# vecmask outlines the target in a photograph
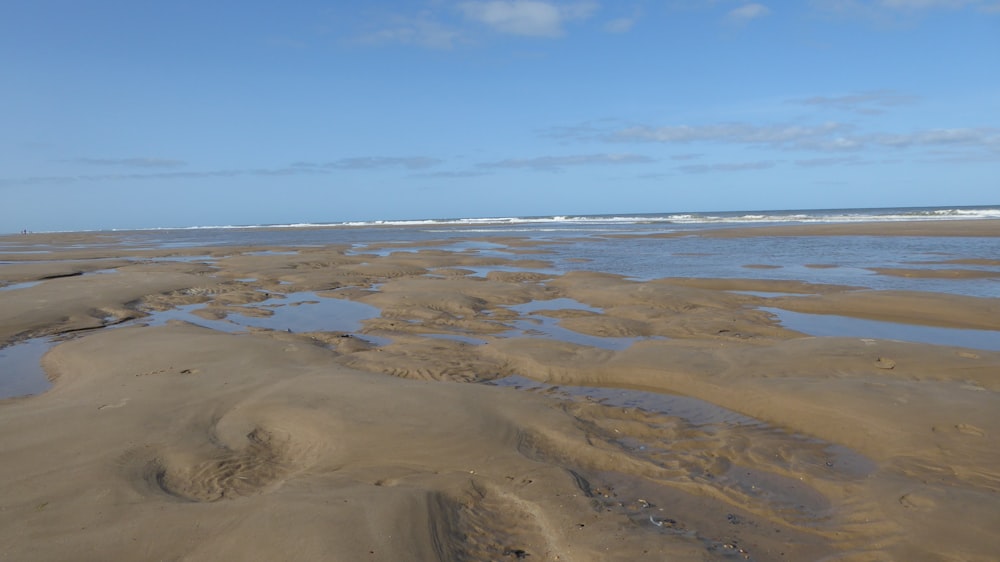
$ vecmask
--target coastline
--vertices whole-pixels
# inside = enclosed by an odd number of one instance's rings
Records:
[[[978,220],[938,220],[812,224],[794,224],[770,226],[754,226],[742,228],[720,229],[702,234],[706,236],[731,237],[746,236],[924,236],[969,237],[1000,237],[1000,219],[980,219]]]
[[[64,337],[42,360],[54,385],[43,394],[0,401],[0,475],[8,489],[0,503],[0,558],[372,559],[591,560],[725,559],[730,553],[757,559],[987,559],[1000,548],[994,528],[1000,508],[1000,412],[996,407],[1000,351],[857,337],[810,337],[783,326],[764,308],[964,330],[1000,330],[1000,299],[902,291],[855,291],[856,287],[766,279],[661,278],[643,282],[605,271],[546,272],[548,256],[524,238],[486,238],[505,247],[506,256],[444,250],[422,241],[406,252],[406,244],[246,247],[123,248],[100,233],[9,237],[54,247],[50,254],[5,254],[4,282],[38,284],[0,292],[0,338],[9,344],[33,338]],[[1000,236],[1000,220],[797,225],[697,231],[697,236]],[[349,330],[304,332],[281,314],[313,303],[370,305],[380,311]],[[232,334],[195,325],[253,315],[276,322],[267,328],[235,324]],[[981,255],[979,264],[992,267],[997,256]],[[308,298],[282,307],[293,293]]]

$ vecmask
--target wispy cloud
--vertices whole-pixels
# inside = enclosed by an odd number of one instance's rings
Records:
[[[363,35],[358,39],[360,42],[374,45],[393,44],[413,45],[433,49],[449,49],[464,40],[464,33],[460,30],[445,24],[435,19],[427,13],[412,17],[398,15],[394,16],[379,29]]]
[[[1000,4],[994,0],[810,0],[810,6],[817,12],[839,17],[874,20],[876,21],[890,19],[900,16],[907,17],[940,9],[958,10],[963,9],[973,9],[980,12],[993,14],[1000,13]]]
[[[643,142],[667,144],[730,144],[791,150],[830,152],[855,151],[870,148],[904,149],[946,147],[995,152],[1000,151],[1000,127],[925,129],[902,133],[890,132],[859,132],[856,127],[842,123],[830,122],[818,125],[755,125],[744,123],[729,123],[698,125],[632,126],[605,133],[601,136],[583,137],[583,140],[601,139],[612,142]]]
[[[545,37],[557,37],[564,34],[564,24],[570,21],[586,19],[598,8],[596,2],[582,1],[563,3],[535,0],[490,0],[461,2],[457,7],[467,19],[484,24],[501,33],[526,36]]]
[[[186,162],[180,160],[160,158],[138,157],[130,158],[81,158],[65,161],[69,162],[97,166],[121,167],[132,168],[177,168],[185,166]]]
[[[494,162],[481,163],[478,167],[487,168],[528,169],[550,171],[559,170],[566,167],[608,164],[641,164],[652,163],[657,161],[647,156],[634,154],[588,154],[584,155],[547,156],[524,159],[510,159]]]
[[[344,170],[357,170],[402,168],[413,170],[419,170],[429,168],[441,164],[443,160],[427,157],[381,157],[370,156],[362,157],[346,158],[323,164],[323,167]]]
[[[794,163],[799,166],[811,168],[852,164],[857,164],[861,162],[859,158],[851,156],[847,157],[835,157],[817,158],[796,160]]]
[[[753,161],[749,162],[725,163],[702,164],[678,166],[676,169],[685,173],[696,174],[718,172],[732,172],[758,170],[766,169],[774,167],[777,163],[773,161]]]
[[[624,33],[630,31],[637,21],[635,17],[623,17],[610,20],[604,24],[604,30],[610,33]]]
[[[833,135],[847,131],[850,127],[841,123],[832,122],[810,126],[794,125],[754,125],[743,123],[726,123],[694,126],[676,125],[656,127],[646,126],[634,126],[615,131],[606,137],[609,141],[617,141],[672,143],[717,142],[772,146],[777,147],[792,147],[823,139],[827,139]]]
[[[990,148],[995,150],[1000,149],[1000,129],[994,128],[952,128],[950,129],[931,129],[902,134],[890,134],[882,133],[869,136],[868,140],[874,144],[893,148],[966,146]]]
[[[981,0],[880,0],[876,3],[889,8],[900,9],[917,9],[940,8],[959,8],[970,5],[981,4]]]
[[[816,96],[789,100],[787,103],[813,106],[850,112],[871,115],[884,113],[888,108],[896,107],[915,103],[920,99],[916,96],[909,95],[889,90],[878,90],[837,96]]]
[[[758,3],[749,3],[734,9],[728,12],[727,17],[731,22],[743,24],[770,14],[770,9],[763,5]]]
[[[57,176],[37,176],[18,178],[0,178],[0,187],[4,187],[91,182],[137,181],[146,180],[191,180],[211,178],[244,177],[277,177],[329,175],[354,170],[376,170],[397,169],[413,171],[428,169],[444,161],[427,157],[369,157],[346,158],[328,162],[314,162],[298,161],[282,167],[265,168],[204,170],[200,171],[175,171],[91,174],[80,174]]]
[[[412,174],[412,177],[442,179],[458,179],[483,176],[489,174],[488,172],[480,170],[461,170],[459,171],[441,171],[431,172]]]

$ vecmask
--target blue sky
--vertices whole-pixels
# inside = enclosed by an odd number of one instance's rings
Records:
[[[999,204],[1000,192],[1000,0],[633,1],[467,0],[244,2],[133,2],[9,0],[0,7],[0,232],[272,223],[327,222],[386,219],[847,207]]]

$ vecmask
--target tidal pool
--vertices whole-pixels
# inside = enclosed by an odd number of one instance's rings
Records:
[[[48,338],[36,338],[0,349],[0,399],[42,393],[52,385],[40,364],[42,356],[56,343]]]
[[[602,309],[590,306],[570,298],[557,298],[509,306],[508,308],[521,314],[521,318],[509,323],[515,329],[499,334],[500,337],[541,337],[586,346],[612,350],[624,350],[636,342],[651,338],[639,337],[606,337],[587,335],[564,328],[558,325],[560,319],[531,313],[548,310],[578,310],[596,313],[602,313]]]
[[[1000,351],[1000,331],[935,327],[879,321],[834,315],[799,313],[771,307],[759,308],[776,316],[783,327],[812,336],[824,337],[852,337],[893,340]]]
[[[150,312],[150,316],[140,321],[152,325],[161,325],[170,320],[178,320],[212,329],[231,333],[244,332],[249,327],[254,327],[281,331],[302,332],[324,331],[331,332],[355,332],[361,330],[363,321],[380,316],[381,312],[377,307],[345,299],[323,297],[311,292],[297,292],[284,295],[272,293],[273,297],[245,308],[264,308],[272,313],[268,316],[256,316],[231,312],[223,319],[210,319],[194,314],[196,310],[206,307],[206,303],[179,306],[171,310]],[[362,338],[378,345],[387,342],[384,338],[366,335]]]

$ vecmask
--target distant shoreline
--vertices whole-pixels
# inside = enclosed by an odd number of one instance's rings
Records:
[[[834,223],[739,224],[717,225],[703,224],[698,227],[688,227],[678,231],[641,233],[604,233],[600,235],[615,238],[669,238],[683,236],[698,236],[724,238],[759,236],[887,236],[1000,237],[1000,218],[953,219],[918,219],[902,221],[882,221],[878,220]],[[283,226],[207,227],[120,230],[49,232],[34,232],[27,234],[0,234],[0,240],[25,242],[29,240],[39,243],[50,241],[64,241],[74,238],[113,237],[139,233],[224,230],[265,232],[369,229],[384,230],[398,229],[405,230],[424,227],[429,225],[399,225],[378,224],[374,225],[317,225]],[[515,232],[505,232],[502,224],[481,226],[485,228],[493,226],[496,231],[467,233],[469,237],[486,236],[517,236]],[[432,226],[442,229],[457,230],[470,225],[441,223]],[[670,223],[657,223],[666,226]]]
[[[1000,204],[993,205],[909,207],[806,209],[676,212],[542,215],[365,220],[315,223],[309,222],[262,224],[233,224],[69,230],[29,230],[28,234],[85,233],[117,233],[171,231],[232,230],[356,229],[361,228],[467,228],[474,227],[491,228],[543,226],[550,227],[581,227],[674,226],[680,228],[740,227],[790,225],[863,224],[874,222],[945,222],[971,220],[1000,219]],[[17,231],[6,234],[17,235]]]

